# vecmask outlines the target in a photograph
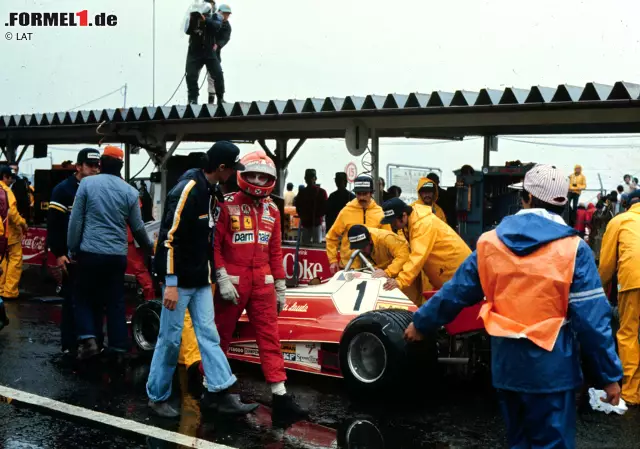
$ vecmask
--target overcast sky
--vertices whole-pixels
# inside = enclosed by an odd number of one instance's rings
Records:
[[[555,86],[562,83],[581,85],[591,81],[611,84],[620,80],[640,83],[640,28],[635,24],[640,14],[640,2],[632,0],[609,1],[585,0],[518,2],[511,0],[386,1],[372,0],[349,0],[344,2],[231,0],[233,34],[222,54],[228,101],[244,101],[353,95],[466,90],[510,87]],[[0,72],[0,114],[65,111],[127,85],[126,106],[152,105],[152,0],[0,0],[2,68]],[[640,138],[583,139],[532,139],[545,146],[502,140],[491,161],[497,165],[513,159],[554,163],[569,172],[577,161],[584,166],[591,187],[596,187],[597,173],[601,173],[607,187],[614,187],[625,171],[640,175]],[[190,0],[156,0],[156,105],[166,103],[184,73],[187,38],[181,28]],[[406,163],[442,168],[445,184],[454,181],[450,171],[467,162],[480,168],[482,140],[434,145],[402,140],[399,145],[384,141],[381,148],[381,174],[388,163]],[[101,12],[118,15],[116,28],[6,28],[9,12],[75,12],[89,7],[89,17]],[[333,174],[352,160],[340,140],[307,142],[291,165],[288,179],[298,184],[306,167],[315,166],[324,185],[333,188]],[[124,96],[117,92],[82,109],[98,109],[123,106]],[[32,41],[4,40],[5,32],[33,32]],[[48,160],[24,162],[22,170],[48,166]],[[170,104],[186,103],[184,83]],[[55,162],[72,157],[73,152],[53,151]],[[132,169],[141,168],[148,158],[143,155],[134,158]],[[321,150],[326,157],[313,157]],[[207,98],[203,89],[200,100]]]

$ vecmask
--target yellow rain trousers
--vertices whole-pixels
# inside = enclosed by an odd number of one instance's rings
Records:
[[[408,228],[404,230],[405,236],[409,243],[411,251],[409,259],[405,264],[396,279],[401,290],[411,285],[423,273],[433,288],[440,289],[444,283],[451,279],[458,268],[471,253],[470,249],[454,230],[444,222],[436,217],[429,206],[415,204],[409,217]]]
[[[201,360],[201,356],[198,345],[192,321],[188,309],[185,314],[181,345],[178,359],[178,363],[188,367]],[[215,292],[215,284],[211,285],[213,295]]]
[[[9,204],[8,217],[8,252],[1,263],[2,271],[0,278],[0,296],[6,299],[16,299],[19,295],[19,290],[18,288],[22,272],[22,228],[26,223],[18,212],[15,196],[11,190],[4,182],[0,181],[0,186],[7,194]]]
[[[615,216],[608,224],[602,242],[600,257],[599,272],[606,292],[610,285],[616,272],[618,284],[618,307],[620,318],[620,327],[616,335],[618,343],[620,357],[623,367],[622,396],[625,401],[634,404],[640,404],[640,345],[638,341],[640,321],[640,252],[640,204],[635,204],[626,212]]]
[[[380,228],[390,230],[388,225],[384,226],[380,224],[384,215],[382,208],[372,199],[367,209],[362,209],[356,198],[348,203],[340,212],[335,222],[326,235],[326,247],[329,263],[334,263],[338,262],[338,247],[340,243],[340,262],[341,268],[346,265],[351,255],[350,245],[348,239],[347,234],[350,227],[357,224],[364,225],[370,228]]]
[[[439,193],[439,189],[436,187],[434,195],[433,205],[428,207],[432,207],[432,212],[440,219],[447,224],[446,216],[442,208],[435,203],[438,201]],[[435,185],[436,183],[428,178],[424,177],[419,180],[418,185],[416,190],[418,194],[418,200],[411,204],[412,206],[416,204],[422,205],[426,206],[420,196],[419,192],[421,188],[425,183],[430,182]]]

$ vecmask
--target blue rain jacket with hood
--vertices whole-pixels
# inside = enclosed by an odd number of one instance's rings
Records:
[[[583,382],[580,360],[580,348],[588,360],[588,364],[603,385],[619,381],[622,377],[621,363],[616,353],[611,327],[611,307],[604,292],[591,250],[584,241],[580,241],[577,252],[573,281],[570,292],[567,322],[561,329],[553,350],[548,352],[526,339],[491,337],[493,384],[495,388],[526,393],[554,393],[578,388]],[[463,308],[479,303],[484,297],[478,270],[477,252],[475,250],[457,270],[453,278],[415,313],[413,320],[415,327],[424,335],[452,321]],[[531,254],[547,243],[570,236],[577,235],[577,231],[564,224],[561,218],[542,209],[527,209],[513,216],[506,217],[496,229],[498,238],[515,254],[521,256]]]

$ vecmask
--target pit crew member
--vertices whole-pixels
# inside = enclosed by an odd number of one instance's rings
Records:
[[[486,297],[480,313],[487,332],[491,335],[493,384],[498,391],[506,427],[509,448],[575,448],[576,420],[575,390],[582,384],[580,351],[590,359],[590,365],[596,368],[607,395],[606,401],[617,406],[620,396],[621,363],[616,354],[611,328],[611,308],[606,298],[590,248],[560,217],[565,210],[569,188],[569,181],[557,168],[547,165],[536,165],[524,176],[522,202],[523,209],[514,216],[505,217],[497,229],[482,235],[473,254],[465,260],[451,281],[417,311],[405,333],[405,340],[413,341],[453,320],[463,308],[479,303]]]
[[[277,177],[275,164],[261,149],[244,156],[240,162],[245,166],[245,170],[236,174],[240,191],[226,195],[216,226],[214,240],[214,261],[217,279],[217,286],[215,294],[215,319],[223,350],[227,351],[238,320],[245,308],[249,319],[255,330],[262,370],[272,392],[274,413],[283,417],[300,417],[307,414],[295,402],[293,396],[287,393],[285,386],[286,378],[277,322],[277,316],[284,306],[286,286],[281,243],[279,209],[268,196],[274,189]]]
[[[381,207],[373,200],[374,184],[372,177],[365,175],[359,175],[354,181],[354,191],[356,198],[348,203],[339,213],[333,225],[327,233],[326,238],[326,248],[330,266],[331,273],[334,274],[346,265],[351,255],[350,245],[348,238],[348,231],[351,226],[358,224],[364,225],[370,228],[382,228],[381,221],[384,215]],[[338,261],[338,248],[339,244],[340,259]]]
[[[409,206],[398,198],[394,198],[384,203],[383,208],[385,216],[381,223],[391,225],[395,232],[401,231],[409,243],[411,251],[409,259],[396,277],[388,280],[384,286],[384,290],[391,290],[395,288],[405,289],[409,286],[423,273],[434,288],[439,289],[452,278],[457,269],[472,252],[467,245],[453,229],[435,215],[430,207],[417,204]]]
[[[47,219],[47,243],[50,250],[56,259],[56,269],[53,273],[61,279],[63,298],[61,324],[61,344],[63,352],[74,352],[77,347],[77,336],[75,330],[75,321],[73,305],[73,285],[75,277],[75,264],[71,264],[68,255],[67,243],[69,218],[78,188],[83,178],[97,174],[99,170],[100,152],[92,148],[84,148],[77,154],[76,173],[60,183],[53,189],[49,204]]]
[[[432,212],[439,218],[446,223],[447,221],[444,211],[437,203],[439,195],[439,190],[436,182],[426,177],[422,177],[418,182],[417,191],[419,198],[412,205],[418,204],[428,206],[432,208]]]

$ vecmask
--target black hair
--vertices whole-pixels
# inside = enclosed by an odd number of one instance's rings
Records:
[[[120,176],[124,164],[123,161],[109,156],[102,156],[100,159],[100,172],[104,174],[108,174],[118,176]]]
[[[532,195],[525,190],[521,190],[521,196],[524,201],[528,203],[531,198],[531,208],[538,208],[547,210],[549,212],[554,213],[558,215],[563,215],[565,211],[565,206],[554,205],[541,200]]]
[[[290,182],[286,184],[288,185],[286,186],[288,191],[292,191],[294,187],[294,184]]]
[[[440,179],[438,175],[436,173],[432,172],[427,175],[427,179],[428,178],[433,181],[437,184],[439,185],[440,181]]]
[[[637,177],[634,177],[633,180],[634,183],[637,184],[638,184],[639,181]]]
[[[623,177],[623,179],[629,178],[631,181],[631,175],[627,174],[626,173]]]
[[[609,201],[613,202],[617,202],[618,191],[611,191],[607,197],[608,197]]]
[[[402,194],[402,190],[399,186],[393,185],[388,188],[388,193],[394,197],[400,197]]]
[[[617,191],[620,193],[622,193],[624,191],[624,187],[622,185],[618,185],[617,187]]]

